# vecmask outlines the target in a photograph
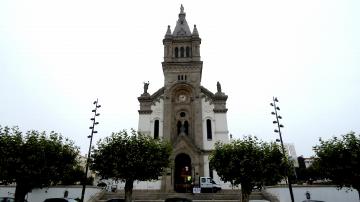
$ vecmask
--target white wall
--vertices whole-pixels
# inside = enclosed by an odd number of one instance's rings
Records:
[[[297,202],[301,202],[306,200],[305,193],[308,191],[311,195],[311,200],[316,200],[328,202],[359,202],[358,193],[356,190],[351,191],[347,191],[346,189],[339,190],[333,186],[322,186],[316,187],[312,186],[306,187],[297,187],[293,187],[294,200]],[[271,187],[266,189],[267,192],[277,197],[282,202],[290,202],[290,196],[288,187]]]
[[[209,100],[206,100],[206,98],[202,98],[202,117],[203,135],[203,149],[206,150],[210,150],[214,148],[214,143],[216,142],[216,138],[215,135],[216,129],[215,124],[216,126],[216,121],[215,116],[213,111],[214,107],[214,105],[212,104],[210,104]],[[212,140],[208,140],[207,137],[207,127],[206,123],[207,119],[209,119],[211,120],[212,132]]]
[[[163,99],[161,99],[158,101],[154,103],[156,104],[151,106],[152,113],[150,114],[139,114],[138,131],[144,134],[145,134],[149,135],[153,137],[154,135],[154,124],[155,120],[159,120],[159,136],[160,138],[163,137],[163,114],[164,104]]]
[[[135,181],[133,185],[133,189],[142,190],[160,190],[161,186],[161,180],[158,180],[154,181]],[[124,190],[125,184],[126,183],[119,183],[118,185],[118,189],[120,190]]]
[[[59,198],[64,197],[64,192],[68,190],[68,198],[81,198],[81,196],[82,186],[57,186],[55,187],[46,188],[40,189],[33,189],[32,192],[28,193],[27,197],[27,201],[30,202],[41,202],[48,198]],[[15,190],[15,186],[0,186],[0,196],[3,197],[14,197]],[[93,196],[101,191],[99,188],[91,186],[87,186],[86,189],[85,193],[84,200],[87,201]]]
[[[225,113],[215,113],[215,118],[216,122],[215,129],[215,140],[218,141],[225,143],[229,143],[228,131],[227,118],[227,114]]]
[[[206,100],[206,98],[202,98],[202,114],[203,136],[203,140],[204,150],[211,150],[214,148],[214,144],[218,141],[225,143],[229,143],[228,131],[227,118],[227,114],[225,113],[213,113],[214,105],[210,103],[210,100]],[[212,125],[211,123],[212,129],[212,140],[208,140],[207,137],[207,131],[206,120],[210,118]]]
[[[154,124],[155,120],[159,120],[159,137],[162,138],[163,136],[163,121],[164,107],[164,103],[162,98],[154,103],[156,104],[151,106],[152,113],[150,116],[150,129],[152,137],[154,137]]]
[[[138,127],[138,131],[144,134],[150,135],[151,134],[150,119],[151,118],[150,114],[139,114],[139,120]]]

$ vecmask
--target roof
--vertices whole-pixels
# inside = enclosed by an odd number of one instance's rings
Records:
[[[184,12],[184,8],[182,4],[180,8],[179,18],[176,24],[175,28],[173,32],[173,36],[191,36],[192,34],[190,30],[189,26],[185,18],[186,17],[186,13]]]

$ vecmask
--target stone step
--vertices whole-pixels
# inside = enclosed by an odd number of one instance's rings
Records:
[[[203,202],[210,201],[214,202],[219,201],[226,201],[233,202],[241,200],[241,192],[238,190],[223,190],[217,193],[202,193],[198,194],[186,193],[178,193],[174,192],[166,193],[158,191],[140,190],[133,190],[133,201],[140,202],[152,202],[150,201],[159,202],[163,202],[167,198],[178,197],[182,197],[191,199],[195,202]],[[124,191],[119,191],[117,192],[105,192],[99,200],[96,200],[96,202],[104,202],[109,199],[114,198],[124,198]],[[263,200],[265,199],[261,192],[253,192],[250,196],[249,200]]]

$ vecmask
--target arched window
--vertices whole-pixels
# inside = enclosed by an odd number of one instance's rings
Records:
[[[178,121],[177,124],[177,132],[179,136],[181,132],[181,130],[182,125],[181,121]]]
[[[177,46],[175,49],[175,57],[178,58],[178,53],[179,51]]]
[[[206,120],[207,134],[207,138],[208,140],[212,140],[212,131],[211,120],[209,119]]]
[[[185,121],[184,124],[185,130],[185,134],[188,135],[189,134],[188,131],[189,131],[188,128],[189,126],[188,121]]]
[[[183,46],[182,48],[181,46],[180,51],[180,57],[184,57],[184,51],[185,51]]]
[[[159,120],[155,120],[154,127],[154,139],[159,139]]]
[[[190,47],[186,47],[186,57],[190,57]]]

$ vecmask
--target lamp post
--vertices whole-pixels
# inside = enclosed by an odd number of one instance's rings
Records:
[[[93,134],[97,133],[94,128],[96,127],[94,126],[99,124],[99,122],[96,122],[96,117],[100,115],[100,113],[97,113],[97,109],[101,107],[101,105],[98,105],[98,98],[97,100],[92,103],[96,106],[95,107],[92,111],[94,114],[93,118],[89,119],[92,121],[92,126],[89,127],[90,130],[91,128],[91,135],[88,136],[89,139],[90,137],[90,142],[87,159],[86,162],[85,177],[84,177],[82,190],[81,197],[81,202],[84,202],[85,189],[86,189],[87,176],[89,167],[89,162],[91,154],[91,150],[92,144]]]
[[[282,150],[283,154],[283,157],[287,163],[287,157],[285,151],[283,141],[282,139],[281,128],[285,127],[281,124],[280,125],[279,119],[283,119],[282,118],[279,114],[278,116],[278,111],[280,111],[280,108],[275,104],[280,101],[278,101],[277,97],[273,97],[273,102],[269,104],[273,107],[274,107],[274,111],[270,113],[273,115],[275,115],[276,119],[277,120],[273,121],[273,124],[277,124],[277,128],[279,129],[275,129],[274,132],[279,134],[281,145]],[[289,176],[287,176],[288,183],[291,200],[293,202],[294,202],[294,199],[292,187],[291,180]]]

